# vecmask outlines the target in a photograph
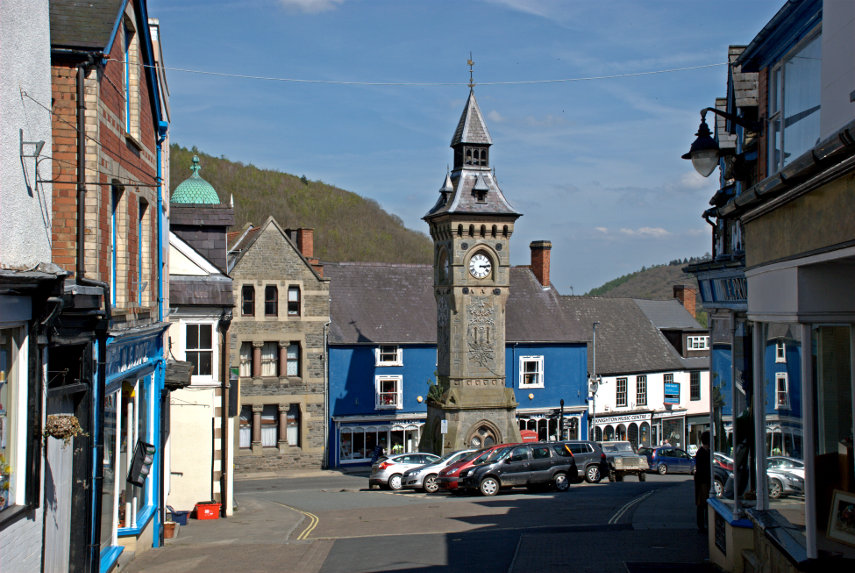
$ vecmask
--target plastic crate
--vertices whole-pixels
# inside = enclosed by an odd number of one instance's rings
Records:
[[[187,518],[190,512],[191,511],[180,511],[176,510],[171,506],[167,505],[167,508],[170,514],[171,520],[181,525],[187,525]]]
[[[195,505],[196,520],[218,519],[220,515],[220,510],[221,504],[213,502],[200,502]]]

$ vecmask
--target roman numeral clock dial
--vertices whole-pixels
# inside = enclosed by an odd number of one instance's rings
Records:
[[[491,270],[491,263],[487,256],[481,253],[477,253],[470,258],[469,271],[472,276],[477,279],[482,279],[488,276]]]

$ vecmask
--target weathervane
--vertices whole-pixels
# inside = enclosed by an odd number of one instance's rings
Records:
[[[467,62],[470,68],[470,80],[468,85],[471,91],[473,89],[475,85],[473,77],[473,71],[474,61],[472,58],[472,54],[470,51],[470,56]]]

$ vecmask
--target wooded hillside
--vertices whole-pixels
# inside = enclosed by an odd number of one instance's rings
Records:
[[[172,145],[170,149],[170,192],[191,175],[192,155],[199,155],[201,167],[200,176],[215,187],[222,203],[228,203],[233,195],[236,223],[234,231],[241,228],[248,222],[259,226],[271,215],[285,228],[310,227],[315,229],[315,256],[323,261],[338,262],[352,261],[367,262],[428,263],[432,262],[432,243],[427,235],[407,229],[400,218],[383,210],[375,201],[321,182],[214,157],[197,150]]]

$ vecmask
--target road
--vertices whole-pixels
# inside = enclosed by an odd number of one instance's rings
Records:
[[[235,493],[239,507],[232,518],[209,521],[191,520],[165,548],[139,555],[125,567],[127,571],[303,571],[330,573],[365,571],[503,571],[512,572],[561,570],[632,573],[666,571],[673,566],[685,573],[710,570],[703,564],[707,555],[706,538],[695,531],[691,476],[650,475],[645,483],[628,478],[625,482],[573,485],[568,492],[529,493],[520,489],[490,497],[368,490],[366,477],[319,471],[311,477],[299,477],[243,480],[236,483]]]

